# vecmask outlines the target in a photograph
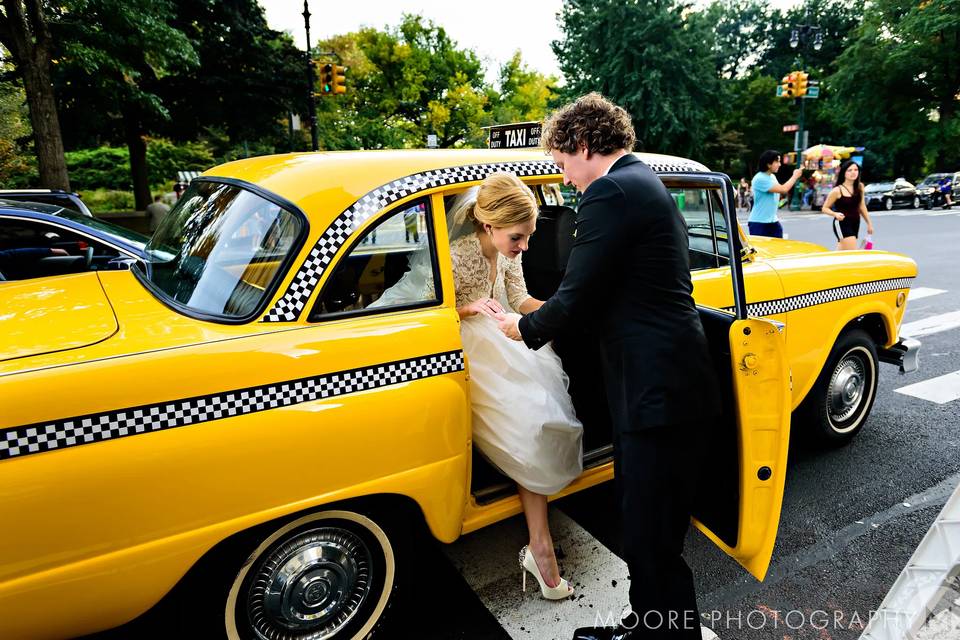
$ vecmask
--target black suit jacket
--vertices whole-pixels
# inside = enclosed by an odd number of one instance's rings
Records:
[[[615,430],[626,431],[711,418],[719,411],[718,391],[704,333],[693,299],[686,227],[671,195],[653,171],[630,153],[616,161],[607,175],[596,180],[585,190],[578,209],[575,238],[560,288],[540,309],[521,318],[519,326],[524,342],[535,350],[563,332],[581,325],[599,338],[608,403]]]

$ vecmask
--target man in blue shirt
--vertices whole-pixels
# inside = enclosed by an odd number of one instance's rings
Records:
[[[774,150],[769,150],[760,155],[759,170],[752,180],[752,187],[754,202],[748,221],[749,235],[774,237],[783,238],[782,226],[777,216],[779,195],[788,193],[802,173],[802,169],[796,169],[790,179],[781,186],[775,175],[781,166],[780,153]]]

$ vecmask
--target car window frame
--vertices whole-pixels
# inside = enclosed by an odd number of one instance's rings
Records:
[[[433,196],[438,194],[429,193],[397,203],[374,216],[359,230],[355,231],[331,264],[326,270],[327,275],[315,296],[306,315],[306,322],[312,326],[317,326],[325,322],[425,309],[444,306],[445,292],[442,286],[434,211]],[[367,235],[380,225],[402,211],[420,204],[424,203],[434,288],[435,300],[422,301],[384,307],[369,307],[362,309],[335,312],[316,315],[316,310],[339,265],[346,259]]]
[[[141,271],[142,267],[141,260],[130,269],[139,282],[163,305],[180,314],[193,319],[225,325],[239,325],[248,324],[260,318],[268,307],[275,302],[277,293],[303,249],[305,241],[309,237],[310,227],[309,219],[298,206],[286,199],[255,184],[240,179],[214,176],[199,176],[191,181],[208,182],[232,186],[252,192],[285,210],[298,218],[301,224],[298,235],[270,283],[265,289],[260,301],[250,314],[240,317],[235,317],[198,311],[169,298]]]
[[[701,271],[723,268],[729,266],[730,257],[722,255],[719,251],[719,245],[720,241],[717,235],[716,219],[717,215],[726,220],[722,207],[724,192],[723,187],[716,185],[703,186],[699,185],[692,188],[704,190],[707,194],[707,211],[712,242],[714,262],[714,266],[690,270],[691,274]],[[683,218],[683,212],[679,212],[687,228],[688,244],[690,237],[689,228],[686,223],[686,218]],[[719,202],[720,209],[715,208]],[[687,185],[681,188],[689,188]],[[729,228],[726,233],[730,234]]]
[[[132,259],[139,261],[141,257],[121,246],[72,226],[64,224],[62,222],[14,214],[10,215],[0,214],[0,220],[6,220],[11,219],[36,223],[60,229],[67,232],[82,236],[90,241],[99,245],[104,245]]]

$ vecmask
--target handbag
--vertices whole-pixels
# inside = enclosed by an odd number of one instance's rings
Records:
[[[868,234],[864,238],[860,243],[860,249],[866,250],[870,250],[874,248],[874,244],[872,240],[872,235]]]

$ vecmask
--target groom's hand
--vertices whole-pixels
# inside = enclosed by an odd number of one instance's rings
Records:
[[[493,315],[498,322],[499,327],[506,337],[517,341],[521,341],[522,337],[519,330],[518,323],[522,316],[515,313],[501,313]]]

